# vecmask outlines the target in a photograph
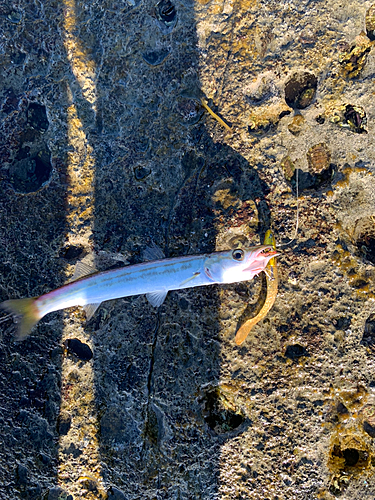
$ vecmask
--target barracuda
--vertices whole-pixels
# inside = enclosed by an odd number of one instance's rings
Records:
[[[74,277],[81,277],[55,290],[37,297],[22,299],[8,300],[2,303],[0,307],[21,318],[18,330],[18,338],[21,339],[27,336],[31,329],[42,317],[51,312],[74,306],[83,306],[89,320],[103,301],[136,295],[144,294],[152,305],[158,307],[163,303],[168,291],[215,284],[231,283],[250,280],[265,269],[270,259],[278,255],[271,245],[263,245],[245,249],[239,248],[232,250],[200,255],[155,260],[102,272],[96,272],[84,265],[78,266]]]

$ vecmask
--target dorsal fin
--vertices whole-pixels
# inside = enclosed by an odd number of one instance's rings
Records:
[[[74,273],[72,279],[69,281],[75,281],[81,278],[95,273],[98,272],[96,268],[83,262],[78,262],[75,267]]]
[[[160,260],[165,258],[165,256],[161,248],[154,244],[151,246],[146,247],[143,253],[143,260],[145,261],[149,261]]]

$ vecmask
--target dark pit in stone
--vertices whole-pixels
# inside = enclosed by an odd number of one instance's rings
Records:
[[[312,102],[315,97],[317,86],[317,78],[312,73],[306,72],[299,72],[292,75],[285,85],[285,101],[291,108],[303,109],[307,108]]]
[[[28,158],[24,158],[14,162],[9,169],[9,174],[10,182],[15,191],[21,193],[30,193],[38,191],[50,178],[52,172],[52,168],[49,151],[42,151],[41,152]]]

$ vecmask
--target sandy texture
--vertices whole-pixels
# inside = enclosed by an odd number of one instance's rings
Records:
[[[203,253],[245,243],[260,244],[267,229],[273,229],[278,244],[288,244],[295,231],[297,178],[299,191],[299,226],[297,236],[278,259],[280,282],[276,303],[266,319],[257,325],[241,348],[234,344],[235,332],[264,299],[265,280],[259,277],[248,283],[171,292],[159,310],[151,307],[143,296],[104,303],[88,324],[79,308],[47,315],[24,343],[13,342],[14,323],[4,312],[0,325],[0,499],[40,500],[106,499],[110,500],[313,499],[375,499],[375,432],[375,231],[374,144],[375,10],[370,1],[328,2],[321,0],[251,0],[180,2],[55,0],[6,2],[0,4],[0,300],[40,295],[67,282],[81,258],[101,269],[142,261],[142,251],[153,241],[169,256]],[[201,98],[232,128],[228,131],[201,106]]]

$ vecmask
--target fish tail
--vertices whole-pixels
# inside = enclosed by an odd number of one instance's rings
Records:
[[[31,330],[34,325],[40,320],[42,316],[38,310],[36,303],[36,297],[31,298],[19,299],[8,300],[0,304],[0,307],[8,311],[12,314],[20,318],[18,326],[18,331],[16,336],[17,340],[22,340],[27,337]]]

